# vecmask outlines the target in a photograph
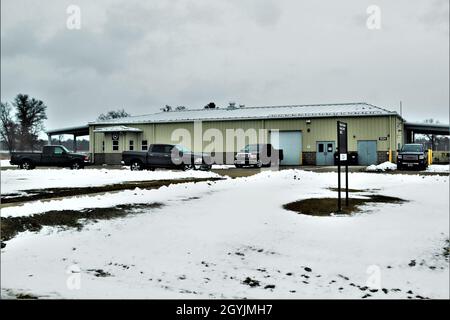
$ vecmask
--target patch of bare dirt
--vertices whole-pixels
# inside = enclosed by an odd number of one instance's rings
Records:
[[[125,190],[132,190],[137,187],[143,189],[155,189],[173,184],[222,180],[226,178],[188,178],[184,179],[171,179],[146,181],[126,182],[108,185],[84,187],[64,188],[57,188],[35,189],[25,190],[22,194],[14,193],[1,195],[1,203],[6,204],[48,199],[56,198],[91,194]]]
[[[130,214],[142,212],[152,209],[159,208],[164,205],[160,203],[148,203],[146,204],[133,204],[121,205],[105,208],[91,208],[80,210],[64,210],[58,211],[54,210],[29,216],[11,217],[1,217],[1,244],[2,248],[6,245],[4,241],[8,241],[21,232],[28,231],[37,232],[41,230],[43,226],[53,226],[67,228],[75,228],[79,230],[83,229],[83,224],[89,222],[96,222],[99,220],[108,220],[123,217]]]
[[[370,203],[395,203],[399,204],[405,202],[405,200],[399,198],[374,194],[376,195],[364,195],[364,198],[349,198],[349,202],[348,206],[345,206],[345,198],[342,199],[342,212],[337,212],[337,198],[313,198],[305,199],[286,204],[283,207],[284,209],[307,215],[318,216],[331,216],[337,213],[346,215],[350,215],[361,211],[361,206]]]

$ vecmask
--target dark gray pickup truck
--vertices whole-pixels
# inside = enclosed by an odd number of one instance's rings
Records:
[[[398,152],[397,159],[397,169],[400,170],[408,168],[418,168],[419,170],[423,170],[427,168],[428,164],[428,152],[422,144],[404,144],[402,149],[397,151]]]
[[[42,152],[12,152],[11,157],[10,164],[17,165],[22,169],[30,170],[38,166],[46,166],[69,167],[72,169],[81,169],[90,164],[88,155],[86,155],[69,152],[64,146],[58,145],[48,145],[43,147]]]
[[[122,154],[122,164],[130,167],[132,171],[147,169],[153,170],[156,168],[168,168],[185,170],[189,169],[202,170],[211,170],[211,158],[207,154],[194,153],[182,146],[169,144],[151,144],[148,151],[124,151]]]

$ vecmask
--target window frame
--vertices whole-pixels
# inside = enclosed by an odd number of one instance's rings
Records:
[[[149,150],[148,141],[149,140],[142,140],[141,147],[141,151],[147,151]]]
[[[130,139],[129,142],[129,149],[128,147],[129,151],[134,151],[134,140]]]
[[[112,140],[112,151],[119,151],[119,140]]]

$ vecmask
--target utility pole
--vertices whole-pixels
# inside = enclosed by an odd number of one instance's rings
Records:
[[[402,102],[400,99],[400,115],[402,118]]]

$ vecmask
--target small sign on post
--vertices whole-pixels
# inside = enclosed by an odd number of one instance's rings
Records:
[[[345,162],[346,192],[346,206],[348,206],[348,148],[347,143],[348,139],[347,130],[347,123],[342,122],[338,120],[337,125],[338,156],[339,154],[338,161],[338,212],[342,212],[341,197],[341,162]]]

